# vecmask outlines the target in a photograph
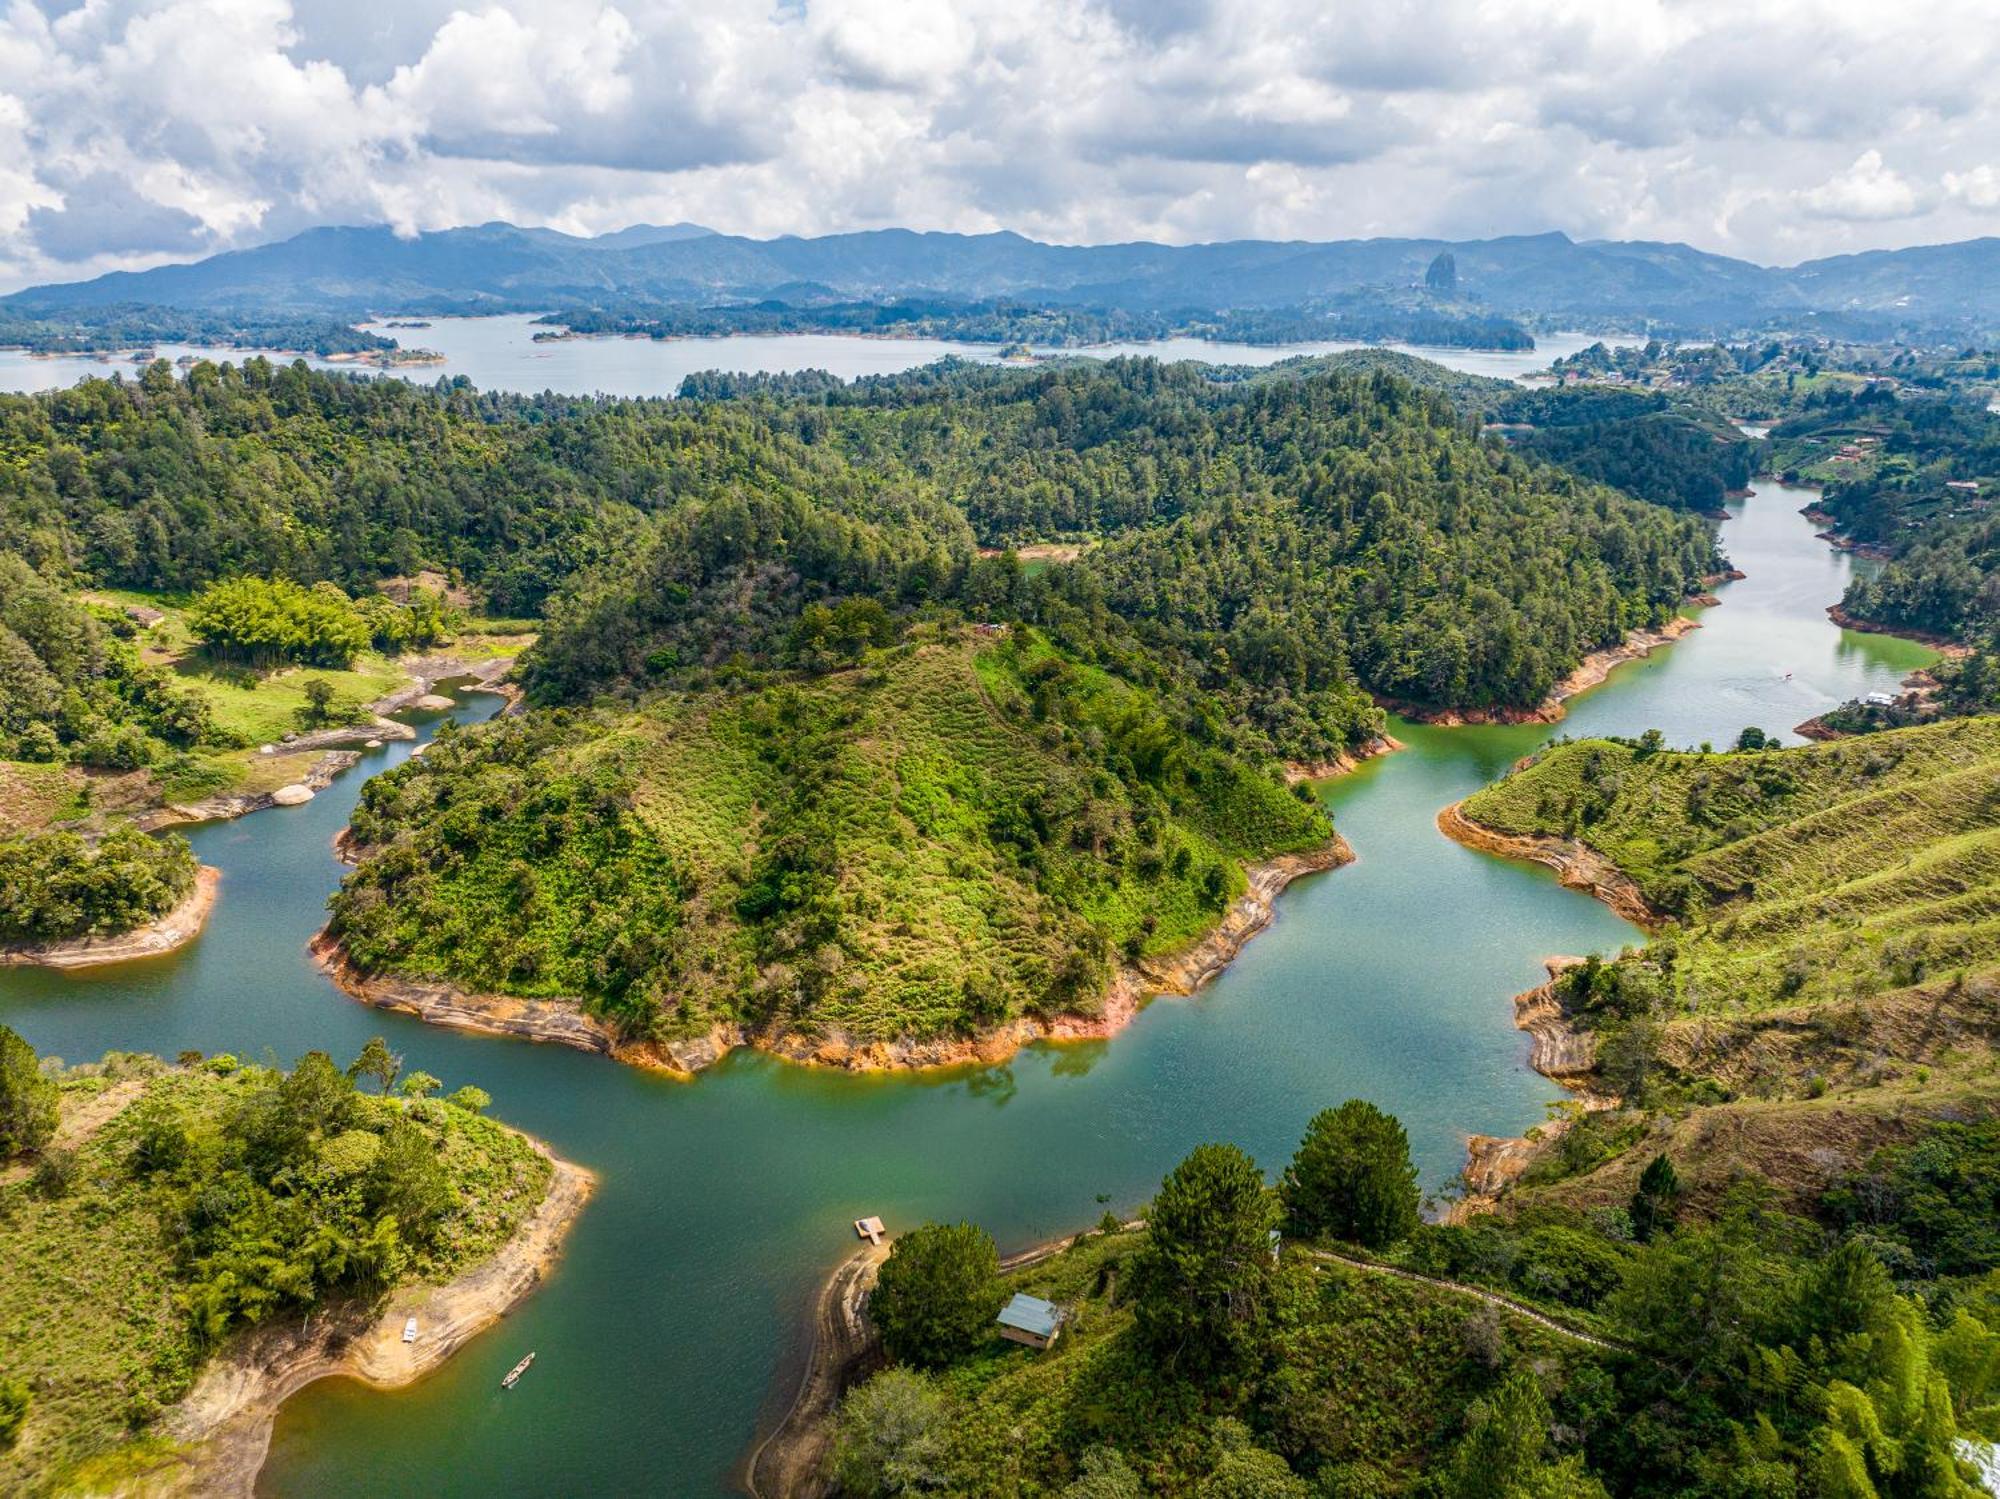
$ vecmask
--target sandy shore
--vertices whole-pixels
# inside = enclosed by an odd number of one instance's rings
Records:
[[[1433,707],[1390,699],[1378,699],[1382,706],[1410,720],[1445,727],[1485,724],[1557,723],[1565,716],[1567,700],[1603,683],[1616,667],[1646,656],[1699,627],[1699,620],[1678,614],[1657,629],[1632,630],[1620,644],[1590,653],[1533,708],[1458,709]],[[1714,596],[1702,594],[1689,602],[1708,603]]]
[[[298,1323],[259,1328],[233,1343],[204,1370],[195,1387],[166,1418],[165,1429],[178,1442],[196,1445],[173,1466],[148,1476],[143,1492],[250,1498],[267,1453],[273,1421],[282,1402],[308,1385],[328,1377],[354,1378],[381,1390],[407,1386],[432,1371],[537,1289],[557,1260],[567,1234],[595,1186],[595,1177],[581,1168],[552,1157],[555,1170],[544,1202],[495,1256],[444,1286],[403,1287],[381,1304],[338,1309]],[[402,1342],[404,1321],[416,1316],[420,1331],[415,1343]]]
[[[1461,801],[1439,811],[1436,821],[1441,833],[1465,846],[1496,855],[1539,863],[1555,871],[1562,885],[1588,893],[1608,905],[1622,917],[1649,931],[1657,930],[1667,918],[1648,904],[1636,883],[1599,852],[1578,841],[1539,835],[1504,834],[1466,817]]]
[[[0,948],[0,966],[40,966],[65,970],[106,965],[159,956],[183,947],[201,932],[212,910],[220,884],[221,870],[201,865],[189,894],[173,909],[154,922],[117,935],[79,939],[68,942]]]
[[[1204,938],[1178,954],[1121,968],[1107,988],[1100,1013],[1043,1019],[1023,1016],[980,1036],[877,1041],[834,1035],[753,1034],[738,1026],[720,1025],[695,1038],[656,1043],[626,1041],[571,999],[527,999],[476,993],[450,983],[363,974],[352,964],[338,940],[322,929],[310,949],[337,986],[360,1002],[451,1027],[571,1046],[633,1064],[692,1077],[739,1045],[750,1045],[796,1063],[863,1072],[996,1064],[1033,1042],[1106,1039],[1126,1027],[1148,999],[1158,995],[1189,995],[1211,980],[1274,918],[1278,896],[1297,878],[1334,869],[1354,860],[1353,851],[1340,836],[1311,853],[1285,855],[1247,868],[1248,887]],[[355,850],[337,840],[337,851],[351,860]]]

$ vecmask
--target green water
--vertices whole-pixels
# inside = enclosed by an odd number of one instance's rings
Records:
[[[172,1054],[186,1046],[286,1061],[314,1046],[348,1058],[375,1032],[449,1086],[475,1080],[495,1096],[495,1112],[600,1173],[602,1184],[555,1275],[522,1309],[415,1390],[384,1395],[330,1380],[302,1394],[281,1415],[261,1489],[278,1495],[723,1493],[814,1286],[851,1246],[851,1219],[877,1212],[895,1229],[929,1218],[972,1218],[1015,1247],[1137,1204],[1193,1144],[1233,1139],[1275,1169],[1317,1108],[1361,1094],[1404,1118],[1429,1187],[1454,1175],[1467,1132],[1516,1133],[1538,1121],[1556,1090],[1527,1069],[1506,999],[1539,978],[1542,954],[1616,948],[1635,934],[1602,907],[1533,869],[1467,852],[1435,832],[1435,812],[1496,776],[1548,734],[1542,727],[1442,730],[1397,726],[1409,749],[1371,763],[1326,791],[1359,862],[1292,887],[1272,928],[1199,998],[1155,1003],[1115,1042],[1025,1051],[1011,1065],[944,1077],[861,1078],[812,1072],[741,1053],[694,1083],[674,1083],[564,1049],[455,1034],[358,1007],[319,978],[302,951],[341,872],[328,849],[364,777],[401,761],[409,746],[387,746],[310,804],[195,831],[200,858],[225,870],[222,897],[206,934],[181,955],[86,976],[0,973],[0,1016],[43,1051],[86,1060],[113,1046]],[[1781,730],[1854,693],[1889,686],[1930,654],[1905,642],[1841,632],[1824,619],[1852,566],[1795,513],[1807,494],[1766,485],[1725,526],[1725,546],[1750,578],[1729,587],[1700,630],[1575,703],[1564,732],[1665,730],[1675,743],[1726,742],[1747,722]],[[498,1377],[530,1348],[540,1357],[521,1387],[501,1395]]]

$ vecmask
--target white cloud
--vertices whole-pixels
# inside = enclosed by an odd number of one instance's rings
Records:
[[[2000,33],[1984,0],[1891,7],[1864,0],[1424,0],[1360,6],[1302,0],[231,0],[0,0],[0,287],[211,253],[325,223],[388,222],[407,231],[502,217],[585,232],[682,217],[749,234],[820,233],[892,224],[977,231],[1003,227],[1061,241],[1431,234],[1466,237],[1560,229],[1580,237],[1683,238],[1707,248],[1769,261],[1999,231]]]
[[[2000,209],[2000,170],[1990,164],[1982,164],[1963,173],[1947,172],[1942,179],[1945,193],[1975,209],[1982,210]]]
[[[1864,222],[1908,217],[1919,209],[1919,194],[1912,184],[1885,164],[1880,152],[1872,148],[1863,152],[1846,171],[1796,195],[1799,202],[1810,213],[1832,219]]]

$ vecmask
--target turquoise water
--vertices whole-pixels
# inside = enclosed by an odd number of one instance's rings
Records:
[[[315,1046],[347,1059],[374,1033],[451,1087],[474,1080],[494,1094],[496,1113],[601,1174],[602,1184],[552,1279],[520,1310],[417,1389],[388,1395],[329,1380],[302,1394],[282,1413],[260,1489],[270,1495],[723,1493],[814,1287],[850,1247],[852,1218],[878,1212],[894,1230],[928,1218],[974,1219],[1014,1248],[1144,1201],[1164,1171],[1198,1142],[1233,1139],[1275,1169],[1316,1109],[1359,1094],[1403,1117],[1429,1189],[1456,1173],[1467,1132],[1516,1133],[1541,1119],[1556,1090],[1528,1069],[1507,997],[1539,979],[1543,954],[1615,949],[1636,934],[1604,908],[1533,869],[1465,851],[1435,832],[1434,813],[1498,775],[1551,732],[1541,726],[1444,730],[1397,725],[1408,746],[1325,788],[1359,862],[1292,887],[1272,928],[1198,998],[1156,1002],[1113,1042],[1026,1051],[1009,1065],[942,1076],[856,1077],[805,1070],[740,1053],[694,1083],[676,1083],[569,1050],[442,1031],[354,1005],[322,980],[303,953],[341,872],[328,847],[365,777],[406,757],[408,745],[384,747],[310,804],[193,831],[199,856],[224,870],[222,896],[207,933],[181,955],[83,976],[0,972],[0,1016],[43,1051],[85,1060],[113,1047],[172,1053],[186,1047],[287,1061]],[[1852,566],[1795,513],[1808,493],[1764,485],[1725,525],[1724,544],[1747,573],[1695,633],[1579,700],[1560,732],[1665,730],[1675,743],[1726,742],[1747,722],[1780,731],[1845,697],[1891,684],[1930,655],[1906,642],[1839,631],[1824,618]],[[540,1354],[531,1377],[502,1397],[498,1377],[526,1350]],[[492,700],[473,699],[456,716],[481,717]]]

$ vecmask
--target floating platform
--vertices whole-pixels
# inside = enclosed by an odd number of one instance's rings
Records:
[[[857,1237],[867,1239],[872,1245],[879,1247],[883,1241],[886,1230],[880,1217],[871,1216],[854,1220],[854,1226]]]

